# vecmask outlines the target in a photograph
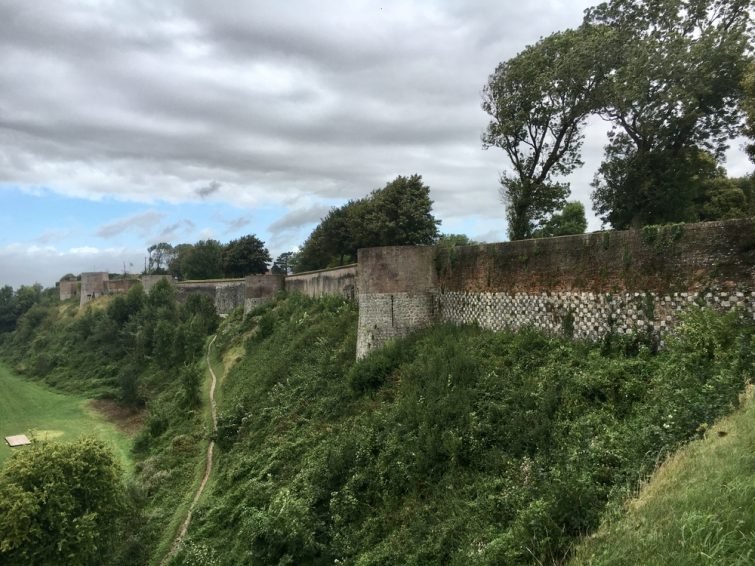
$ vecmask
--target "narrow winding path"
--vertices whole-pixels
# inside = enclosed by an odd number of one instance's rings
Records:
[[[214,444],[214,440],[211,440],[208,447],[207,451],[205,473],[192,501],[184,521],[168,553],[161,563],[161,566],[169,563],[170,559],[175,555],[181,542],[186,535],[191,521],[193,511],[204,490],[212,472]],[[215,399],[215,390],[217,382],[217,377],[212,367],[210,354],[212,346],[216,338],[216,334],[209,342],[206,355],[208,368],[212,379],[209,392],[209,397],[212,420],[213,432],[217,432],[217,415]]]

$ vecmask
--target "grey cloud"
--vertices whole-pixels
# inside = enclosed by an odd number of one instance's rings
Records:
[[[251,221],[247,216],[243,216],[233,219],[221,219],[221,221],[227,228],[225,233],[228,234],[239,230],[249,225]]]
[[[216,181],[212,181],[207,185],[199,188],[195,190],[196,194],[202,198],[205,198],[219,191],[222,185]]]
[[[188,219],[184,219],[164,227],[160,230],[159,235],[155,238],[153,243],[163,242],[174,243],[181,234],[185,234],[193,231],[196,226],[195,223]]]
[[[0,2],[0,184],[49,187],[58,192],[88,198],[112,197],[127,200],[184,202],[213,196],[213,200],[244,206],[278,204],[287,199],[315,202],[360,197],[400,174],[422,173],[431,188],[438,212],[451,217],[475,215],[504,218],[497,194],[498,174],[505,165],[501,152],[480,150],[480,134],[488,120],[480,108],[480,89],[497,64],[550,32],[580,23],[583,9],[596,0],[517,2],[487,0],[453,3],[438,0],[404,3],[359,2],[325,4],[311,1],[235,3],[232,7],[205,1],[127,2],[92,5],[78,1]],[[604,137],[586,147],[580,198],[587,194],[590,178],[598,163]],[[285,218],[271,227],[282,231],[290,218]]]
[[[145,234],[166,215],[155,211],[144,211],[146,212],[136,214],[110,222],[101,226],[94,233],[99,237],[107,239],[120,235],[125,232],[133,230],[141,234]]]
[[[69,236],[70,231],[66,230],[47,230],[41,234],[33,240],[34,243],[44,245],[48,244],[53,243]]]
[[[323,205],[316,205],[311,207],[303,209],[295,209],[285,215],[270,225],[268,229],[272,234],[276,236],[283,232],[300,228],[307,225],[318,223],[329,211],[331,207]]]

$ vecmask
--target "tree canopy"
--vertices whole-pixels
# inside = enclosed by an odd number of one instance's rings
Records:
[[[164,242],[159,242],[148,247],[148,267],[147,269],[148,273],[161,274],[167,273],[169,265],[176,255],[176,252],[171,244]]]
[[[271,272],[275,274],[281,274],[285,275],[289,274],[294,270],[296,263],[298,254],[288,250],[287,252],[281,253],[275,260],[271,269]]]
[[[0,562],[20,564],[99,564],[113,544],[118,521],[124,512],[126,503],[121,470],[112,453],[100,440],[83,439],[72,443],[36,443],[20,452],[7,462],[0,475]]]
[[[751,138],[751,142],[747,147],[747,151],[752,161],[755,162],[755,130],[755,60],[750,65],[743,81],[744,97],[743,107],[746,114],[746,134]]]
[[[513,58],[500,64],[490,77],[483,90],[483,108],[492,118],[482,137],[484,147],[499,147],[504,150],[512,172],[501,175],[501,196],[506,207],[509,235],[512,240],[530,237],[552,213],[562,207],[569,192],[569,185],[561,179],[582,164],[580,154],[583,137],[581,129],[587,116],[593,111],[604,74],[598,46],[604,41],[602,30],[590,26],[553,34],[528,47]]]
[[[185,243],[174,246],[164,243],[148,247],[150,255],[150,272],[159,273],[167,273],[179,279],[212,279],[226,277],[241,277],[252,274],[267,272],[267,263],[271,261],[270,254],[263,241],[253,234],[249,234],[230,241],[226,245],[214,239],[201,240],[193,244]]]
[[[570,189],[562,179],[580,165],[581,127],[588,115],[598,115],[611,124],[604,159],[593,181],[593,205],[603,221],[618,229],[645,224],[696,220],[709,217],[712,209],[722,212],[719,192],[716,204],[703,201],[710,194],[711,157],[714,171],[721,161],[728,140],[742,132],[741,111],[749,112],[748,134],[755,137],[754,69],[751,62],[751,0],[610,0],[586,11],[581,27],[552,34],[499,65],[483,89],[483,109],[493,118],[483,136],[483,147],[502,147],[510,167],[501,175],[501,190],[512,240],[542,233],[551,216],[564,205]],[[736,207],[729,197],[729,211]]]
[[[537,230],[533,234],[535,238],[562,236],[566,235],[583,234],[587,228],[587,223],[584,205],[578,201],[572,201],[567,203],[560,212],[555,213]]]
[[[426,245],[434,243],[438,235],[438,222],[431,213],[432,203],[429,194],[429,187],[423,184],[420,174],[409,177],[399,176],[381,189],[373,191],[369,196],[359,200],[353,200],[340,207],[331,209],[305,241],[297,257],[295,270],[299,272],[347,264],[356,261],[358,248],[395,245]]]
[[[224,246],[222,253],[223,271],[226,277],[241,277],[252,274],[261,274],[267,272],[267,262],[271,262],[271,257],[268,250],[260,239],[253,235],[248,235],[231,241]]]
[[[612,124],[604,160],[594,180],[593,203],[603,220],[618,229],[646,224],[698,219],[695,201],[699,198],[711,155],[717,160],[722,157],[727,141],[738,133],[742,78],[747,64],[750,0],[613,0],[586,11],[585,25],[610,28],[613,43],[602,50],[611,67],[596,110]]]

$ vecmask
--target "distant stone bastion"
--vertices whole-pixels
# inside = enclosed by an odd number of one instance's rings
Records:
[[[338,295],[350,300],[355,300],[356,292],[357,269],[356,264],[286,276],[273,274],[251,275],[243,278],[231,279],[196,280],[176,281],[167,275],[147,275],[118,278],[111,278],[107,272],[86,272],[81,274],[79,280],[62,279],[58,284],[60,300],[70,300],[78,297],[80,308],[100,296],[126,293],[137,284],[141,284],[147,293],[159,281],[165,279],[175,287],[177,298],[182,303],[190,294],[202,294],[212,299],[219,314],[224,315],[241,306],[247,312],[269,300],[279,291],[285,289],[291,292],[299,292],[312,297],[320,297],[326,295]]]
[[[311,296],[337,295],[357,301],[359,310],[357,358],[388,341],[437,322],[474,323],[491,330],[514,329],[528,326],[581,339],[600,339],[607,333],[654,332],[660,337],[677,322],[680,313],[693,304],[706,305],[722,310],[738,309],[755,319],[755,219],[648,227],[637,230],[597,232],[589,234],[459,247],[406,246],[359,249],[358,264],[288,276],[254,275],[241,279],[174,282],[179,298],[200,292],[212,298],[220,315],[243,305],[246,312],[270,299],[281,289]],[[85,273],[81,275],[80,305],[101,294],[125,292],[139,280],[108,280],[106,273]],[[76,297],[73,281],[60,282],[61,299]],[[140,280],[147,290],[163,276],[145,276]]]

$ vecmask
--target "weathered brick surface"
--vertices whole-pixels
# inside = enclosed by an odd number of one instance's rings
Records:
[[[152,288],[161,280],[166,279],[173,285],[174,281],[171,276],[167,275],[141,275],[141,281],[145,292],[149,293]]]
[[[433,324],[438,318],[436,297],[432,292],[400,293],[389,293],[359,294],[358,299],[359,315],[357,341],[357,358],[361,358],[373,349],[382,345],[388,340],[404,336],[416,329]]]
[[[80,281],[74,280],[60,280],[59,283],[59,296],[61,301],[63,301],[78,297],[79,297],[80,293]]]
[[[392,293],[429,291],[437,287],[437,271],[435,267],[435,248],[428,246],[394,246],[387,247],[360,249],[358,253],[358,286],[360,294]]]
[[[236,282],[225,282],[216,284],[215,301],[216,311],[220,314],[227,314],[236,308],[244,304],[245,294],[246,289],[244,279]]]
[[[611,232],[445,249],[419,248],[381,248],[359,251],[360,280],[358,358],[392,338],[439,320],[462,324],[475,323],[493,330],[531,326],[550,332],[565,333],[578,338],[599,339],[608,332],[627,333],[649,329],[661,335],[676,323],[680,312],[694,304],[708,305],[723,310],[739,309],[755,317],[755,224],[750,219],[676,226],[650,227],[637,231]],[[396,292],[412,296],[412,303],[389,302]],[[432,301],[433,307],[416,307],[422,295]]]
[[[109,277],[108,273],[104,272],[86,272],[81,274],[81,281],[80,306],[84,305],[94,298],[104,295],[106,291],[105,285]]]
[[[316,298],[327,296],[340,296],[350,300],[355,300],[357,292],[357,263],[352,265],[291,275],[285,278],[285,288],[287,292],[299,293]]]
[[[634,231],[604,232],[547,239],[529,240],[438,250],[437,262],[439,287],[446,291],[501,292],[564,291],[568,290],[600,292],[643,291],[667,292],[697,290],[713,285],[721,286],[752,285],[755,260],[755,224],[749,220],[652,227]]]
[[[274,295],[284,288],[284,276],[271,274],[259,274],[245,277],[244,281],[245,285],[244,300],[243,299],[244,312],[247,313],[254,308],[272,299]]]
[[[245,288],[245,279],[220,279],[216,280],[188,281],[175,283],[177,299],[181,302],[185,302],[188,296],[192,294],[202,294],[210,298],[214,303],[217,313],[222,315],[230,313],[234,309],[244,304]]]

